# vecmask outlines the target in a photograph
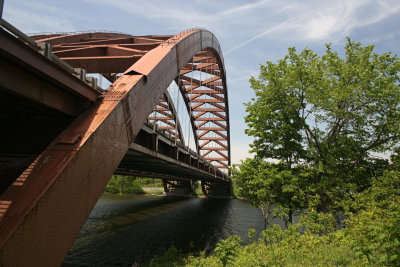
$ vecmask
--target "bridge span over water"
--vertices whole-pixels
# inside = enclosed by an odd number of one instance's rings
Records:
[[[215,36],[205,29],[191,29],[174,36],[157,35],[135,36],[120,33],[94,32],[43,34],[27,36],[3,20],[0,29],[0,120],[2,128],[0,141],[0,265],[13,266],[51,266],[60,264],[113,173],[164,179],[165,185],[174,183],[167,181],[188,184],[192,181],[201,181],[203,190],[206,194],[215,190],[229,190],[231,183],[227,170],[230,164],[229,112],[226,78],[221,48]],[[184,134],[179,112],[173,99],[181,99],[190,125],[189,136]],[[101,88],[98,78],[109,84],[109,88]]]

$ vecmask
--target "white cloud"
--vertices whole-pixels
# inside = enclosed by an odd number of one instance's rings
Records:
[[[124,11],[134,16],[120,17],[125,24],[131,21],[144,21],[161,26],[162,31],[178,32],[182,30],[196,26],[204,27],[213,31],[219,38],[227,41],[226,55],[259,39],[267,38],[278,41],[283,40],[304,40],[315,41],[338,38],[346,35],[350,35],[353,30],[371,25],[400,12],[400,0],[333,0],[329,1],[311,0],[298,1],[286,0],[279,1],[267,0],[251,1],[244,4],[227,0],[219,2],[208,0],[199,1],[195,0],[183,4],[179,1],[169,1],[155,0],[149,1],[127,0],[85,0],[90,4],[96,5],[96,8],[107,6],[111,13]],[[23,30],[29,32],[45,29],[49,31],[73,31],[78,25],[74,27],[73,14],[68,14],[64,9],[55,7],[57,3],[53,2],[21,0],[12,4],[5,5],[5,18]]]
[[[344,35],[349,35],[354,29],[364,27],[378,22],[398,12],[400,7],[400,2],[395,5],[392,5],[389,10],[384,2],[358,0],[348,1],[342,0],[340,1],[326,2],[322,4],[313,3],[316,5],[307,11],[303,10],[297,18],[290,27],[292,31],[296,32],[305,39],[318,40],[328,38],[337,34]]]
[[[220,21],[228,19],[231,19],[238,16],[242,16],[248,13],[258,9],[267,7],[271,2],[271,0],[265,0],[263,1],[259,1],[248,4],[241,5],[230,8],[217,13],[214,15],[212,17],[214,21]]]
[[[91,2],[97,4],[109,5],[122,10],[128,13],[149,19],[153,19],[164,20],[166,25],[173,21],[195,21],[202,18],[204,15],[198,12],[189,5],[182,6],[178,3],[174,2],[173,3],[166,1],[140,1],[118,0],[109,1],[107,0],[87,0],[87,2]]]
[[[250,148],[248,143],[238,140],[232,140],[231,143],[231,158],[232,164],[240,164],[241,162],[241,160],[245,160],[246,158],[250,158],[254,156],[255,155],[251,154],[248,152]]]
[[[231,106],[231,126],[237,126],[231,129],[233,162],[238,162],[247,156],[249,138],[242,134],[237,134],[233,131],[242,131],[244,108],[242,104],[254,94],[249,88],[247,80],[258,73],[259,63],[279,57],[285,53],[288,46],[307,45],[314,49],[316,44],[341,40],[346,36],[361,32],[358,37],[362,40],[370,40],[394,51],[398,51],[398,39],[400,33],[395,23],[380,23],[389,18],[392,22],[399,18],[400,0],[296,0],[256,0],[244,1],[230,0],[216,1],[208,0],[174,1],[152,0],[148,1],[130,0],[94,0],[74,1],[72,5],[61,1],[41,0],[22,0],[12,1],[5,2],[4,17],[24,32],[51,31],[73,31],[92,22],[91,27],[103,22],[122,31],[130,32],[134,31],[149,34],[164,34],[177,32],[191,27],[198,26],[207,28],[215,34],[220,42],[224,52],[228,79],[229,94]],[[106,13],[110,17],[103,17]]]
[[[227,24],[231,25],[237,23],[243,24],[243,22],[247,25],[255,19],[251,15],[254,11],[267,8],[271,0],[256,1],[252,3],[248,3],[227,8],[226,7],[232,6],[222,1],[219,6],[215,1],[208,0],[202,1],[193,1],[189,4],[183,4],[180,2],[175,2],[156,0],[158,1],[145,1],[115,0],[111,1],[105,0],[85,0],[88,2],[98,4],[108,5],[145,19],[157,20],[169,28],[173,27],[181,30],[200,25],[204,27],[218,27],[223,24]]]
[[[350,35],[354,29],[365,27],[381,21],[394,14],[399,13],[400,7],[400,1],[390,0],[338,0],[328,1],[312,0],[298,1],[284,0],[279,2],[270,0],[255,1],[243,4],[238,4],[231,1],[216,2],[211,0],[193,1],[188,4],[159,0],[155,1],[105,0],[85,0],[92,3],[107,5],[122,10],[138,17],[138,19],[150,20],[154,23],[159,23],[169,30],[179,31],[196,26],[200,26],[210,29],[219,37],[227,41],[229,45],[224,54],[229,54],[259,39],[267,37],[273,40],[300,40],[317,41],[321,40],[328,41]]]
[[[273,24],[268,24],[262,31],[244,40],[238,44],[227,50],[225,54],[228,54],[256,40],[266,36],[274,40],[302,40],[317,41],[322,40],[327,41],[326,39],[332,40],[339,36],[343,37],[350,34],[355,29],[366,27],[379,22],[395,14],[399,14],[400,8],[400,1],[373,1],[355,0],[349,1],[345,0],[329,1],[318,1],[314,0],[288,5],[279,9],[280,14],[280,18],[275,18]],[[270,14],[275,14],[279,10],[273,6],[269,10]],[[263,18],[259,18],[260,26]],[[289,1],[283,1],[283,5]]]
[[[227,50],[224,54],[226,55],[246,45],[251,42],[264,36],[278,29],[283,27],[289,23],[288,21],[285,21],[268,29],[253,37],[252,37],[245,41],[240,43],[237,45]]]
[[[225,59],[225,64],[226,70],[228,77],[228,83],[242,81],[246,81],[247,83],[251,76],[255,76],[259,73],[259,69],[247,68],[243,68],[243,63],[238,60],[233,59],[235,58],[230,58],[226,60]],[[224,52],[224,55],[226,55],[226,52]]]
[[[33,33],[46,31],[47,32],[61,32],[74,31],[75,29],[72,24],[71,14],[68,13],[62,9],[30,1],[21,1],[16,5],[8,5],[5,2],[3,18],[25,33]]]

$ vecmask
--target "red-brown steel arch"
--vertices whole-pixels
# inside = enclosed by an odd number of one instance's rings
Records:
[[[230,144],[229,121],[229,112],[226,76],[221,58],[218,53],[214,50],[207,48],[197,52],[191,61],[185,65],[184,69],[180,71],[177,81],[180,91],[184,98],[187,109],[190,117],[197,150],[205,159],[216,163],[217,168],[227,168],[230,164]],[[194,72],[197,72],[196,78],[192,77]]]
[[[167,132],[176,139],[184,143],[184,136],[183,132],[176,109],[169,93],[170,92],[165,92],[158,102],[156,107],[152,109],[154,110],[149,117],[150,123],[157,125],[157,129],[163,130]]]
[[[207,30],[196,29],[186,31],[172,37],[166,36],[151,36],[137,37],[121,34],[97,33],[87,33],[66,35],[38,36],[33,38],[38,41],[45,41],[53,44],[53,53],[72,65],[79,61],[88,72],[102,73],[113,82],[112,86],[102,94],[101,99],[93,103],[72,122],[34,161],[1,196],[8,201],[3,203],[0,217],[0,264],[24,266],[34,263],[39,266],[48,265],[60,265],[64,257],[111,176],[133,141],[135,137],[172,81],[176,79],[187,97],[193,99],[217,99],[209,102],[220,104],[223,96],[224,107],[213,105],[219,110],[195,110],[204,107],[197,106],[194,101],[188,102],[188,107],[193,113],[193,124],[196,131],[203,131],[201,123],[209,120],[196,120],[203,117],[202,112],[220,112],[211,117],[226,116],[225,127],[227,148],[223,147],[229,164],[229,116],[226,79],[221,50],[218,42],[213,34]],[[188,84],[179,81],[185,81],[184,72],[205,62],[196,63],[196,57],[199,56],[212,55],[215,65],[206,70],[216,76],[215,80],[206,82],[203,97],[188,91]],[[48,46],[43,53],[48,56],[51,50]],[[198,147],[206,150],[205,145],[199,143]],[[218,82],[220,78],[221,84],[206,84],[210,82]],[[197,85],[202,85],[206,81],[198,80]],[[196,132],[199,138],[207,134]],[[223,93],[217,90],[220,85],[224,89]],[[83,71],[78,71],[79,75],[84,79]],[[204,142],[210,143],[211,135]],[[119,78],[116,73],[123,73]],[[211,129],[207,131],[223,131]]]
[[[186,108],[190,118],[196,149],[205,159],[213,163],[219,168],[227,169],[231,162],[230,149],[229,111],[226,76],[222,54],[218,42],[212,33],[202,29],[186,31],[174,36],[131,36],[126,34],[97,32],[91,33],[47,35],[32,36],[38,42],[46,42],[53,45],[52,50],[54,54],[76,68],[83,68],[89,73],[99,73],[113,82],[119,73],[128,72],[136,69],[135,64],[130,70],[126,71],[127,66],[142,60],[142,56],[149,52],[156,54],[155,50],[171,46],[175,47],[178,63],[178,70],[175,79],[184,100]],[[164,129],[177,138],[183,140],[183,134],[174,108],[166,92],[159,99],[150,116],[150,121],[160,123],[160,129]],[[195,38],[198,34],[203,40],[209,39],[194,49],[189,57],[182,58],[182,52],[188,48],[181,44],[181,37],[186,36],[185,39]],[[138,74],[143,70],[137,69]]]

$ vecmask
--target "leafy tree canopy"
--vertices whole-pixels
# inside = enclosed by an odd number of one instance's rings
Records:
[[[258,79],[251,77],[250,82],[256,96],[252,101],[246,104],[247,115],[245,119],[248,126],[246,133],[254,138],[251,147],[257,158],[262,160],[273,159],[280,161],[290,171],[294,168],[311,168],[312,174],[306,181],[299,183],[305,186],[309,198],[318,198],[320,210],[328,210],[337,205],[337,201],[343,198],[346,193],[358,192],[368,187],[371,178],[381,174],[388,162],[377,157],[378,153],[392,151],[399,145],[400,127],[400,75],[400,60],[389,53],[377,54],[373,51],[373,46],[364,46],[349,39],[345,47],[345,57],[342,58],[327,45],[325,54],[320,57],[309,49],[304,49],[301,53],[297,53],[295,48],[289,48],[287,55],[276,63],[268,62],[261,67]]]

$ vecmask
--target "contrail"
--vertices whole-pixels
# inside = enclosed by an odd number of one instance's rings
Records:
[[[292,21],[293,19],[286,21],[276,25],[257,35],[235,46],[224,53],[224,55],[226,55],[240,48],[257,39],[275,30]]]

